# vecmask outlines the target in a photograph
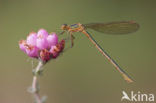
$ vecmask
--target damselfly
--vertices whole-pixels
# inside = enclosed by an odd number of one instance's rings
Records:
[[[139,24],[133,21],[121,21],[117,22],[103,23],[97,23],[83,24],[79,24],[81,23],[71,25],[63,24],[61,27],[62,31],[63,30],[62,34],[66,31],[70,34],[71,44],[72,47],[74,44],[73,39],[74,41],[74,38],[73,33],[76,32],[80,32],[87,36],[88,38],[100,52],[102,55],[106,57],[109,61],[122,75],[125,80],[130,83],[130,82],[134,82],[133,81],[129,75],[128,77],[128,74],[122,69],[120,67],[115,61],[115,60],[111,58],[108,54],[95,40],[86,29],[89,28],[94,30],[100,32],[108,34],[126,34],[134,32],[138,30],[139,28]]]

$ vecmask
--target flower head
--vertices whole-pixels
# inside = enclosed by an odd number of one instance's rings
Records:
[[[32,32],[28,35],[27,40],[27,44],[34,46],[36,46],[37,34],[34,32]]]
[[[40,56],[41,60],[45,62],[49,61],[52,57],[52,53],[51,53],[46,49],[42,50],[41,49]]]
[[[47,39],[48,43],[49,48],[50,47],[55,45],[58,44],[58,37],[55,33],[51,33],[53,34],[48,35]]]
[[[26,52],[25,45],[26,45],[26,41],[24,40],[20,40],[19,42],[19,46],[22,51],[25,52]]]
[[[59,53],[63,51],[65,44],[65,40],[61,40],[61,42],[60,42],[56,45],[55,46],[51,46],[50,52],[53,54],[53,58],[56,58],[59,54]]]
[[[47,38],[48,34],[48,32],[44,29],[40,29],[37,34],[37,37],[42,38]]]
[[[33,32],[31,32],[28,36],[26,40],[21,40],[19,41],[19,45],[20,49],[30,57],[39,59],[43,61],[43,62],[47,62],[51,59],[57,58],[59,55],[63,50],[65,45],[65,41],[63,40],[62,39],[59,43],[58,40],[58,36],[54,33],[53,33],[49,35],[47,31],[44,29],[40,29],[37,33]]]
[[[39,49],[43,50],[44,49],[48,49],[48,43],[47,38],[39,38],[41,37],[37,38],[36,45]]]
[[[36,46],[27,45],[25,46],[26,50],[26,54],[31,57],[36,58],[38,58],[38,54],[39,50]]]

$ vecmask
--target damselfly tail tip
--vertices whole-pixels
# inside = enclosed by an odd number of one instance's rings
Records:
[[[132,79],[125,74],[122,74],[122,75],[127,82],[130,83],[134,82]]]

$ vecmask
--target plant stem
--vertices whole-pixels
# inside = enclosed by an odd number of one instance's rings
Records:
[[[42,61],[39,61],[38,65],[37,66],[34,71],[34,74],[32,84],[32,88],[31,86],[32,93],[36,102],[37,103],[42,103],[42,100],[39,93],[39,87],[38,80],[38,76],[41,71],[44,64]]]

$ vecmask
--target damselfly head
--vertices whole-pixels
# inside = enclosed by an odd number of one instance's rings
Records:
[[[68,26],[67,24],[62,24],[61,29],[63,30],[67,30]]]

